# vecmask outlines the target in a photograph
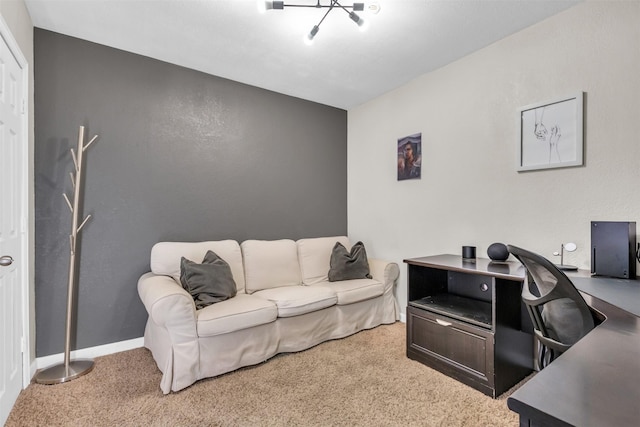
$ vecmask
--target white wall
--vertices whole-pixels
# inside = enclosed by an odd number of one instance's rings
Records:
[[[348,112],[348,227],[351,241],[364,240],[370,257],[380,257],[399,262],[402,273],[397,294],[403,312],[406,305],[406,268],[402,259],[444,253],[460,254],[462,245],[477,245],[479,256],[486,257],[486,248],[495,241],[523,246],[552,259],[562,242],[576,242],[579,250],[565,257],[565,263],[590,268],[590,220],[633,221],[640,223],[640,2],[590,2],[581,4],[407,84]],[[523,173],[516,172],[517,144],[519,140],[518,107],[550,100],[580,91],[585,92],[585,166]],[[396,139],[422,131],[423,157],[421,180],[396,181]]]
[[[29,211],[29,255],[30,259],[29,274],[30,314],[29,354],[31,360],[35,361],[35,339],[34,276],[34,245],[33,241],[34,231],[34,188],[33,184],[34,158],[34,93],[33,54],[34,50],[33,43],[33,26],[30,16],[23,0],[0,0],[0,14],[10,30],[28,64],[29,72],[28,123],[29,133],[28,137],[29,167],[28,176],[30,181],[28,185],[29,191],[28,197]]]

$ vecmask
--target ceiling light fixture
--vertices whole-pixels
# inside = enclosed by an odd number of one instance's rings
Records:
[[[259,0],[258,4],[260,11],[273,10],[282,10],[286,7],[311,8],[322,9],[328,9],[324,15],[316,25],[314,25],[310,32],[306,34],[304,39],[305,43],[310,44],[313,40],[318,32],[320,26],[330,12],[335,8],[342,9],[348,14],[349,18],[357,24],[362,31],[367,27],[367,22],[360,16],[355,11],[365,11],[365,3],[354,3],[351,5],[343,5],[337,0],[328,0],[328,4],[322,4],[321,0],[317,0],[316,4],[287,4],[283,1],[265,1]],[[372,3],[367,6],[368,11],[375,14],[379,12],[380,8],[379,3]]]

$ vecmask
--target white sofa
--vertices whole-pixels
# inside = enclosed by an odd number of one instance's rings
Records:
[[[358,279],[335,282],[328,282],[331,252],[336,242],[340,242],[349,250],[351,246],[346,236],[337,236],[297,240],[246,240],[241,245],[232,240],[191,243],[177,242],[160,242],[152,247],[150,265],[152,271],[143,275],[138,281],[138,293],[149,315],[144,336],[144,344],[151,352],[163,375],[160,386],[163,393],[180,390],[201,379],[216,376],[242,367],[260,363],[279,353],[301,351],[328,340],[346,337],[359,331],[399,320],[399,309],[393,292],[400,272],[397,264],[368,258],[372,279]],[[197,310],[192,297],[180,284],[180,257],[200,262],[208,250],[212,250],[229,264],[238,291],[235,297]]]

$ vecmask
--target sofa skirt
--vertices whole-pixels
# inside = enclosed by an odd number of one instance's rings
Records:
[[[396,300],[391,289],[387,289],[385,293],[378,297],[346,305],[336,305],[316,311],[292,317],[279,318],[274,322],[215,336],[198,338],[192,342],[181,343],[178,347],[169,345],[170,341],[166,329],[161,328],[149,321],[145,331],[145,346],[151,351],[158,366],[163,373],[161,388],[164,394],[185,388],[199,380],[224,374],[243,367],[259,364],[280,353],[301,351],[329,340],[343,338],[363,330],[370,329],[380,325],[394,323],[399,317]]]

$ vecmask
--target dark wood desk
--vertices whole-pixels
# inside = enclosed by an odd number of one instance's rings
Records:
[[[510,409],[520,414],[520,426],[640,426],[640,281],[595,277],[589,277],[585,272],[570,276],[575,285],[579,289],[590,306],[604,315],[606,319],[583,338],[509,397],[507,403]]]

